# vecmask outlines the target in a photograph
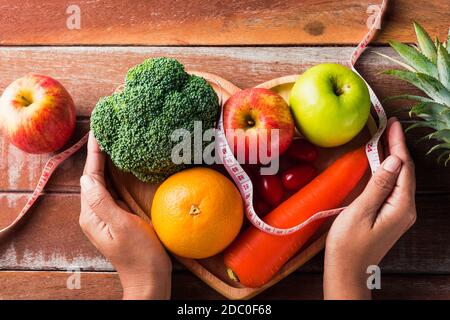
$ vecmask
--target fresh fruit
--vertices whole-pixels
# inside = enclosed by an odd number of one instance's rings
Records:
[[[266,202],[258,198],[254,201],[253,207],[259,217],[263,217],[271,211],[271,206]]]
[[[278,175],[261,175],[256,177],[255,181],[257,190],[260,196],[272,206],[276,206],[281,203],[284,193],[283,185],[281,180]]]
[[[76,112],[73,100],[63,85],[51,77],[40,75],[31,74],[14,81],[4,91],[0,99],[0,126],[8,137],[11,143],[23,151],[36,154],[53,152],[63,147],[73,133],[76,122]]]
[[[298,160],[295,159],[289,156],[286,151],[286,153],[280,157],[279,166],[279,171],[282,172],[298,164]]]
[[[318,155],[318,151],[316,147],[305,139],[294,139],[290,145],[286,153],[291,157],[297,160],[305,161],[309,162],[313,162],[317,159]]]
[[[224,126],[228,141],[232,148],[233,152],[240,162],[253,163],[261,163],[261,154],[268,159],[280,155],[285,152],[292,140],[295,131],[293,118],[288,105],[284,99],[279,95],[271,90],[260,88],[253,88],[243,90],[231,96],[227,101],[224,106],[223,116]],[[271,143],[274,128],[278,130],[279,138],[279,143]],[[272,147],[276,147],[278,152],[272,154]],[[238,141],[242,141],[242,146],[245,148],[240,148]],[[252,146],[251,143],[258,144]],[[239,133],[243,133],[242,137]]]
[[[428,154],[436,150],[443,150],[438,158],[438,162],[443,161],[446,166],[450,159],[450,43],[450,29],[446,43],[441,43],[437,38],[434,43],[428,34],[418,23],[414,23],[415,30],[417,36],[418,46],[409,46],[396,41],[390,41],[391,47],[402,57],[406,64],[395,59],[385,56],[387,58],[396,62],[408,70],[391,70],[386,72],[410,83],[425,93],[429,97],[425,97],[408,94],[392,97],[389,99],[405,99],[418,102],[410,108],[410,116],[415,116],[416,122],[407,128],[407,130],[419,127],[425,127],[435,130],[420,140],[433,139],[437,142],[428,152]]]
[[[224,253],[224,260],[230,278],[238,281],[248,287],[259,287],[267,283],[280,269],[318,230],[326,219],[321,219],[308,224],[302,229],[289,235],[283,236],[270,235],[252,226],[239,236]],[[282,228],[289,228],[305,221],[311,216],[317,212],[338,207],[357,185],[368,168],[368,163],[364,148],[362,147],[342,156],[311,182],[280,205],[265,217],[265,222],[275,227]]]
[[[317,176],[317,171],[314,166],[308,163],[301,163],[296,166],[289,169],[283,172],[281,177],[283,185],[286,189],[291,190],[297,190],[303,187],[307,184],[314,178]]]
[[[365,83],[356,73],[341,65],[328,63],[314,66],[302,74],[295,83],[290,95],[290,104],[293,112],[297,127],[310,142],[322,147],[333,147],[342,145],[354,138],[364,127],[370,113],[370,99],[368,89]]]
[[[205,258],[215,255],[227,247],[237,235],[243,223],[243,203],[239,192],[232,182],[220,173],[208,168],[197,167],[179,172],[171,176],[160,185],[155,194],[151,210],[151,217],[154,228],[159,238],[168,250],[181,257],[197,259]]]

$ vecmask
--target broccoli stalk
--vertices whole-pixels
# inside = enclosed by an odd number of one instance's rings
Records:
[[[123,91],[100,99],[93,110],[91,117],[91,129],[99,144],[100,148],[110,156],[113,163],[120,169],[126,172],[130,172],[143,182],[159,183],[172,174],[186,167],[186,164],[174,164],[171,158],[172,147],[178,143],[171,140],[171,133],[177,129],[186,129],[193,134],[194,128],[194,121],[201,121],[203,131],[213,128],[219,114],[219,105],[216,93],[206,80],[200,77],[186,73],[182,64],[174,59],[161,57],[147,60],[131,69],[127,72]]]

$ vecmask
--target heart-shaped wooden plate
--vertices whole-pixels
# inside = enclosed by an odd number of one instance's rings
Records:
[[[275,284],[299,268],[324,248],[326,233],[332,221],[330,220],[299,252],[299,253],[290,260],[269,283],[259,288],[247,288],[233,281],[228,278],[221,253],[208,259],[195,260],[174,256],[178,261],[216,291],[230,299],[249,299]],[[152,200],[158,185],[151,185],[140,181],[132,175],[119,170],[109,161],[108,170],[112,182],[119,195],[128,205],[133,212],[149,222]],[[354,139],[344,146],[336,148],[320,149],[319,158],[315,164],[320,171],[330,165],[334,160],[347,151],[362,145],[367,142],[376,129],[375,121],[370,116],[366,128]],[[210,83],[224,102],[233,94],[241,89],[237,87],[230,82],[216,75],[202,72],[190,72],[203,77]],[[277,92],[287,100],[291,89],[298,75],[292,75],[271,80],[257,86],[273,90]],[[348,198],[344,204],[349,204],[362,190],[368,181],[368,172],[360,184]]]

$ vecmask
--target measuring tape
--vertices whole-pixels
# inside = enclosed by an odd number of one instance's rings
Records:
[[[217,148],[220,152],[219,156],[228,172],[238,187],[245,204],[247,217],[254,226],[265,232],[276,235],[286,235],[297,231],[313,221],[339,214],[345,208],[340,208],[318,212],[302,223],[296,226],[286,229],[277,228],[269,225],[259,218],[253,207],[253,186],[249,177],[235,158],[228,144],[224,133],[223,122],[223,113],[221,111],[216,138]],[[86,134],[75,144],[66,150],[50,158],[45,165],[37,185],[34,191],[28,199],[25,205],[13,222],[0,230],[0,236],[4,235],[18,224],[41,195],[51,176],[59,165],[79,150],[86,144],[89,134]],[[377,130],[366,146],[366,154],[373,174],[380,165],[380,159],[378,153],[378,143],[380,138],[386,127],[387,120],[386,115],[382,106],[371,87],[366,83],[369,90],[372,107],[378,117],[379,124]],[[371,28],[364,38],[359,44],[351,55],[350,64],[353,71],[359,74],[354,65],[375,35],[381,23],[382,16],[386,9],[388,1],[383,0],[376,18]],[[217,85],[221,88],[220,81],[216,81]],[[115,90],[121,90],[121,86]],[[223,109],[223,103],[221,105]]]
[[[76,143],[68,149],[60,153],[55,155],[48,160],[44,167],[37,185],[34,191],[28,199],[25,205],[20,212],[13,222],[4,228],[0,229],[0,236],[5,234],[18,224],[25,215],[40,196],[41,196],[44,189],[50,178],[58,166],[72,155],[83,147],[86,143],[88,139],[89,134],[86,134]]]
[[[250,178],[235,158],[229,146],[224,132],[223,121],[223,103],[222,110],[218,125],[218,132],[216,136],[217,149],[220,158],[229,174],[237,186],[244,201],[246,215],[250,222],[257,228],[269,234],[281,236],[290,234],[298,231],[313,221],[337,215],[345,209],[344,207],[318,212],[303,222],[290,228],[278,228],[265,223],[256,213],[253,206],[253,186]],[[372,107],[378,118],[378,126],[376,131],[366,145],[365,151],[371,168],[372,174],[377,170],[380,165],[380,160],[378,152],[378,144],[382,134],[386,128],[387,120],[385,112],[379,100],[368,83],[364,80],[368,88]],[[383,0],[374,22],[366,35],[353,52],[350,59],[350,65],[352,70],[360,76],[359,72],[355,68],[355,64],[373,38],[381,24],[382,17],[387,7],[388,0]]]

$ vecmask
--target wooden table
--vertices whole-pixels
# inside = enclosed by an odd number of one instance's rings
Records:
[[[61,81],[73,96],[78,112],[76,139],[88,130],[90,113],[98,98],[109,94],[122,79],[127,69],[147,57],[164,55],[179,58],[188,68],[217,73],[244,89],[275,77],[301,72],[307,67],[320,62],[347,62],[353,47],[367,31],[366,22],[378,1],[361,0],[333,1],[295,0],[273,1],[241,0],[149,1],[77,0],[81,16],[81,29],[68,30],[66,22],[77,9],[69,8],[66,1],[4,0],[0,4],[0,89],[4,89],[11,81],[30,72],[49,75]],[[120,282],[112,267],[85,238],[78,225],[79,205],[79,181],[85,157],[84,149],[67,161],[59,168],[42,198],[12,235],[0,241],[0,298],[112,299],[121,298]],[[435,157],[424,155],[429,145],[414,143],[423,132],[419,131],[408,133],[408,142],[417,166],[417,223],[395,246],[382,263],[382,289],[375,292],[375,298],[450,298],[450,170],[436,164]],[[374,48],[365,54],[358,64],[359,69],[380,97],[414,91],[410,86],[379,73],[394,66],[391,62],[374,54],[373,51],[394,55],[385,43],[389,39],[414,42],[412,22],[415,18],[433,34],[445,39],[449,24],[450,1],[400,0],[391,2],[386,22]],[[5,225],[14,218],[34,187],[48,155],[28,155],[15,148],[0,135],[0,227]],[[294,274],[258,297],[266,299],[322,299],[322,275],[323,255],[319,255]],[[173,278],[173,298],[181,299],[222,297],[176,263]],[[68,269],[81,269],[81,289],[67,290]],[[385,105],[389,114],[396,113],[403,104]],[[401,112],[397,114],[405,125],[409,122],[407,113]]]

